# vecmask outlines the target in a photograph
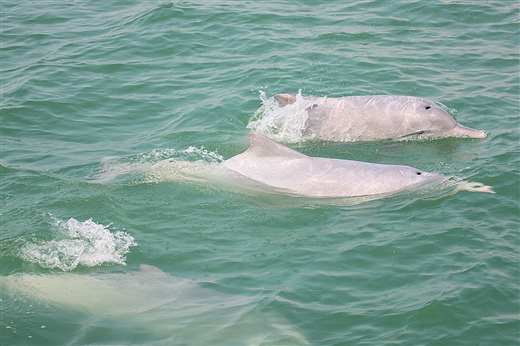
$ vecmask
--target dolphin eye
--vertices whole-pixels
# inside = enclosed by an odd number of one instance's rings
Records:
[[[418,175],[421,175],[423,173],[419,171],[415,173]]]
[[[426,107],[425,105],[425,109],[428,109],[426,110],[431,109],[431,105],[427,105]]]

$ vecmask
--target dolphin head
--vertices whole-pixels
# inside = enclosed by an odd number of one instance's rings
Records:
[[[460,124],[449,114],[441,107],[429,100],[420,98],[413,98],[410,105],[413,110],[414,116],[411,124],[414,128],[419,129],[419,133],[424,134],[428,137],[456,137],[479,138],[484,138],[487,136],[485,132],[480,130],[470,128]]]
[[[388,185],[388,190],[394,189],[394,191],[398,191],[404,189],[412,188],[426,184],[434,183],[445,179],[445,176],[436,172],[429,172],[408,166],[404,166],[388,165],[385,170],[384,179],[377,180],[383,185]]]
[[[425,183],[430,181],[434,181],[445,178],[442,174],[434,172],[429,172],[420,170],[413,167],[407,167],[406,171],[400,170],[403,179],[410,185]]]

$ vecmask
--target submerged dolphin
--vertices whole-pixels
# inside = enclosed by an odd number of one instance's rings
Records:
[[[304,97],[300,95],[286,94],[278,94],[273,97],[278,101],[280,108],[295,104],[301,107],[305,111],[300,128],[302,136],[307,139],[313,139],[339,141],[374,141],[415,135],[422,139],[432,138],[455,137],[486,138],[486,132],[466,127],[458,123],[443,109],[431,101],[419,97],[382,95],[376,96],[354,96],[337,98],[315,97]]]
[[[52,304],[68,307],[90,314],[130,312],[134,313],[143,311],[172,299],[176,299],[184,291],[198,286],[189,280],[170,277],[159,269],[148,265],[141,265],[139,271],[128,274],[116,274],[82,275],[71,273],[61,273],[50,275],[13,275],[0,277],[2,291],[14,296],[26,297]]]
[[[378,195],[393,193],[431,182],[441,181],[448,178],[440,174],[422,171],[416,168],[405,166],[369,163],[356,161],[315,157],[310,157],[288,148],[260,134],[252,132],[248,135],[250,139],[250,148],[243,153],[226,160],[223,165],[229,169],[241,175],[269,186],[281,189],[290,193],[312,197],[348,197]],[[489,192],[493,193],[490,187],[477,187],[476,191]]]
[[[173,277],[152,266],[142,264],[139,271],[126,274],[108,274],[86,275],[70,273],[61,273],[42,275],[18,274],[0,277],[0,283],[3,305],[2,310],[5,314],[9,300],[5,297],[15,297],[14,304],[21,298],[58,307],[74,309],[90,315],[102,316],[145,328],[153,332],[154,338],[164,344],[306,344],[305,339],[297,332],[288,328],[288,323],[282,317],[272,314],[265,316],[258,311],[258,297],[230,295],[201,287],[191,280]]]

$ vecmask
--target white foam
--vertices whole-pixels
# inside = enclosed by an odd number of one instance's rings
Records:
[[[139,155],[137,157],[135,160],[139,163],[155,163],[162,161],[166,159],[170,159],[182,161],[196,161],[201,160],[209,162],[220,162],[224,160],[223,157],[216,152],[209,151],[202,147],[198,148],[191,146],[186,149],[180,150],[175,149],[163,148],[155,149],[150,152]]]
[[[108,157],[101,160],[101,167],[100,171],[91,182],[98,183],[105,183],[110,181],[123,174],[132,173],[147,173],[161,166],[164,167],[169,162],[171,168],[178,167],[182,167],[190,163],[198,163],[199,165],[220,163],[224,161],[224,158],[216,152],[207,150],[203,147],[198,148],[191,146],[183,150],[164,148],[155,149],[149,152],[138,155],[134,157],[121,158],[113,157]]]
[[[313,138],[304,135],[304,130],[308,115],[307,108],[315,105],[319,105],[326,99],[322,98],[311,100],[304,100],[301,94],[301,90],[299,90],[294,103],[280,108],[278,102],[272,97],[267,99],[264,92],[260,90],[260,95],[263,105],[254,113],[247,126],[248,129],[265,135],[276,141],[287,143],[296,143],[304,140],[308,140]]]
[[[95,222],[90,219],[80,222],[71,217],[67,222],[53,217],[53,225],[57,233],[54,240],[39,242],[30,242],[24,245],[20,250],[20,257],[24,260],[35,263],[45,268],[58,268],[64,271],[69,271],[74,269],[79,265],[90,267],[110,263],[125,265],[125,254],[128,253],[130,248],[137,245],[133,237],[127,233],[122,231],[110,232],[109,227]]]

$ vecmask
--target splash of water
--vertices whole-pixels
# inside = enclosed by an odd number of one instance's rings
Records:
[[[27,242],[20,250],[19,257],[29,262],[35,263],[44,268],[58,268],[64,271],[69,271],[74,269],[79,265],[90,267],[110,263],[125,265],[125,254],[129,252],[130,248],[137,245],[133,237],[127,233],[122,231],[110,232],[109,227],[95,222],[90,219],[80,222],[73,218],[66,221],[61,220],[53,217],[53,225],[58,233],[56,237],[62,239],[53,239],[49,241]]]
[[[132,157],[121,158],[115,157],[107,157],[101,160],[101,167],[92,182],[97,183],[105,183],[113,180],[120,175],[128,173],[148,173],[154,170],[159,166],[164,167],[167,163],[171,163],[170,168],[178,167],[177,171],[187,164],[197,164],[200,166],[222,163],[225,159],[217,152],[207,150],[203,147],[198,148],[191,146],[183,150],[164,148],[160,148]]]
[[[140,163],[148,162],[149,163],[156,163],[163,160],[167,159],[171,159],[181,161],[190,161],[190,162],[202,160],[208,162],[221,162],[224,160],[223,157],[216,152],[206,150],[204,147],[198,148],[191,146],[186,149],[182,150],[163,148],[155,149],[150,152],[142,154],[137,156],[135,160]]]
[[[316,104],[319,106],[326,98],[312,101],[306,100],[301,96],[301,90],[299,90],[294,103],[280,108],[278,102],[273,97],[267,98],[264,92],[260,90],[260,95],[263,105],[255,112],[247,126],[249,130],[263,134],[276,141],[287,143],[296,143],[304,140],[313,139],[303,135],[308,116],[307,108]]]

